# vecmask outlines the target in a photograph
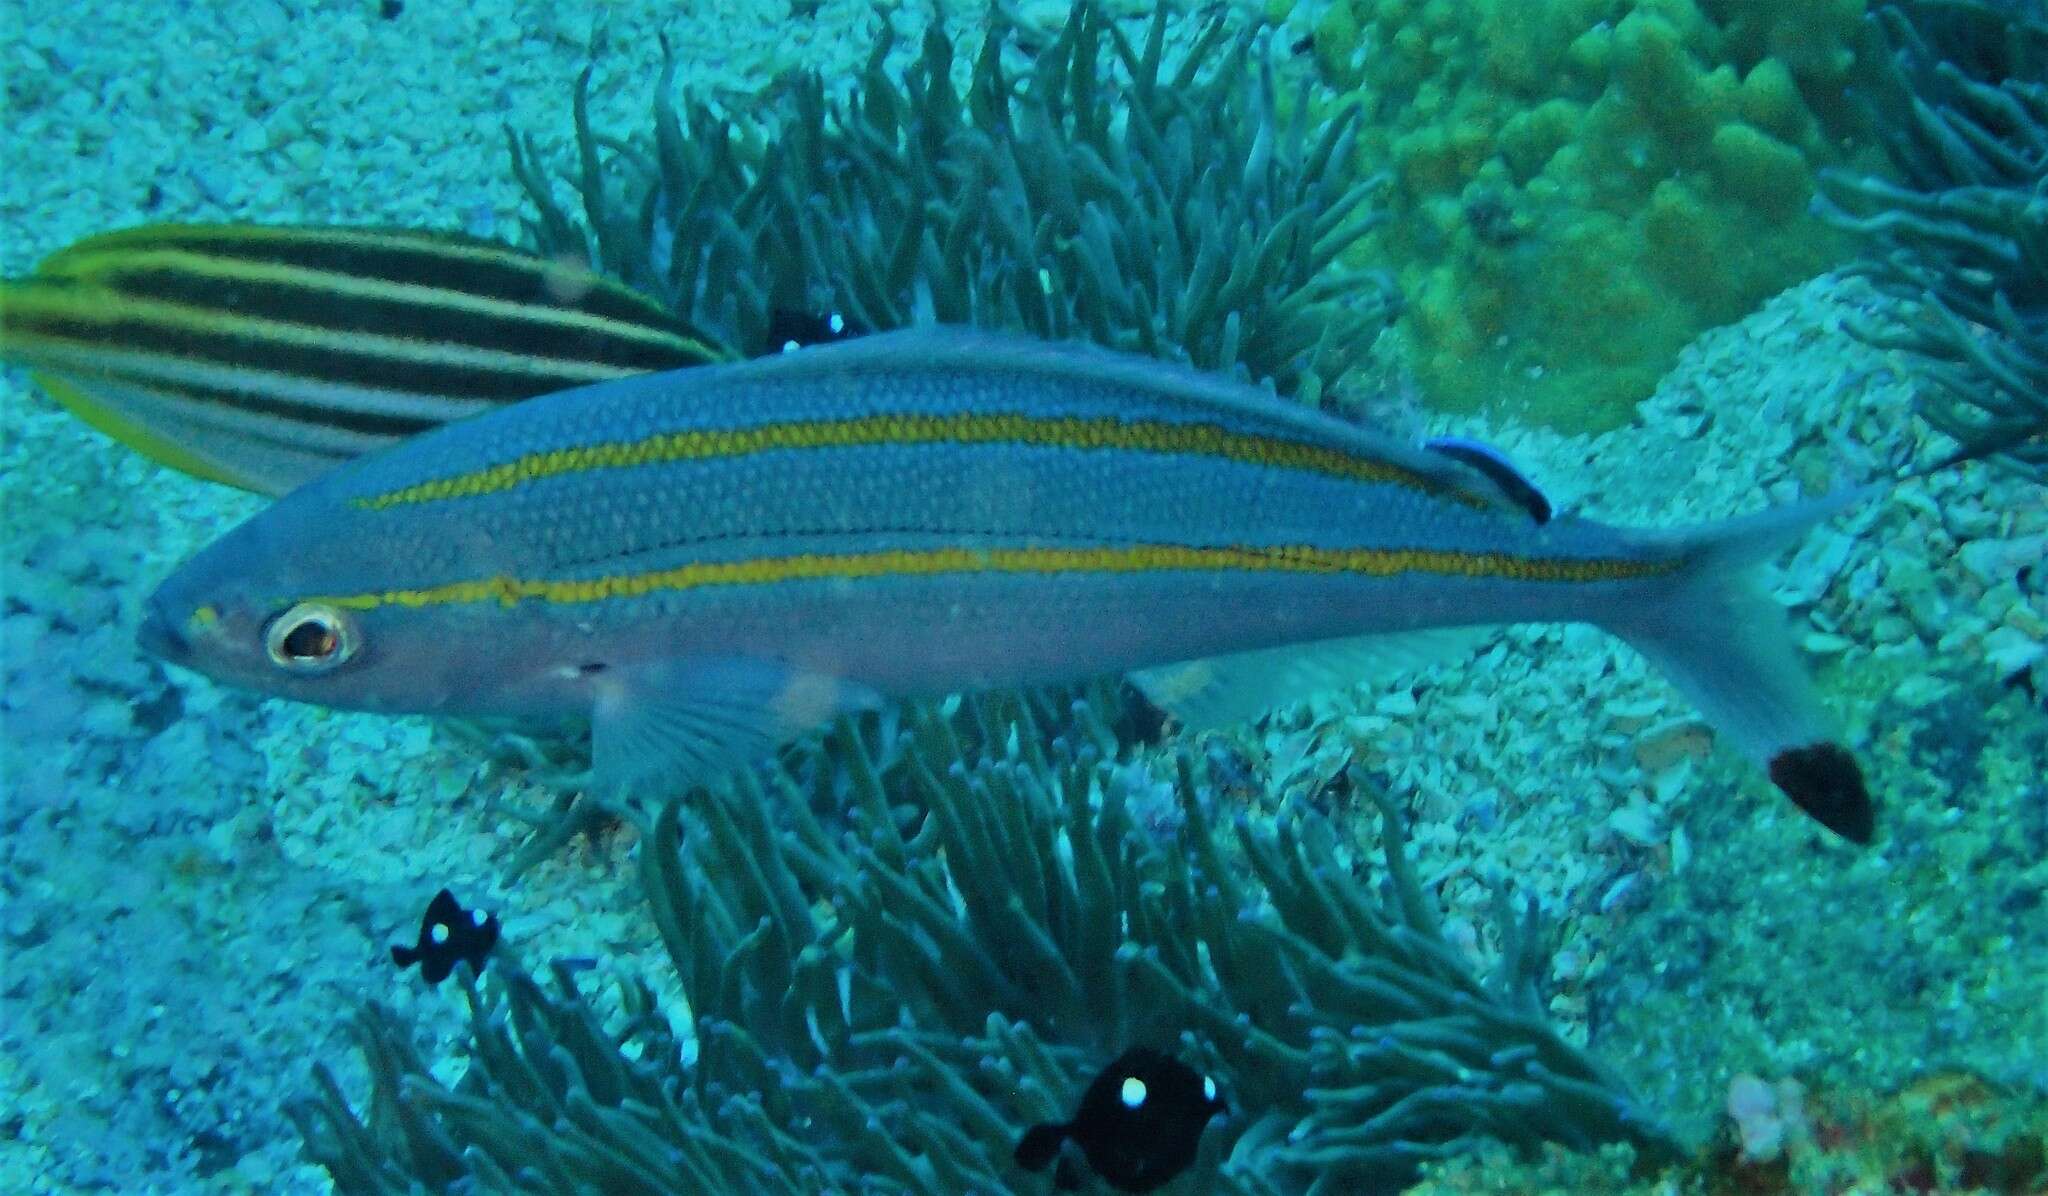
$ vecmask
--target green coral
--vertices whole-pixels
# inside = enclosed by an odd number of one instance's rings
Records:
[[[1503,0],[1475,5],[1439,0],[1351,0],[1344,20],[1325,19],[1317,29],[1316,54],[1326,64],[1360,62],[1356,83],[1367,114],[1357,147],[1360,170],[1393,172],[1389,222],[1367,235],[1359,257],[1392,266],[1410,302],[1405,322],[1415,367],[1432,399],[1456,408],[1506,400],[1559,427],[1594,430],[1623,422],[1684,346],[1706,328],[1738,318],[1762,299],[1839,261],[1847,242],[1806,213],[1816,169],[1843,161],[1842,139],[1862,128],[1842,92],[1860,69],[1861,0]]]
[[[372,1005],[356,1023],[374,1083],[361,1119],[323,1068],[316,1096],[294,1108],[310,1152],[345,1193],[394,1193],[480,1183],[497,1192],[1003,1192],[1019,1179],[1007,1156],[1024,1125],[1063,1116],[1091,1072],[1132,1042],[1165,1046],[1215,1075],[1235,1114],[1209,1131],[1191,1190],[1236,1193],[1395,1191],[1422,1165],[1497,1139],[1518,1151],[1625,1141],[1651,1158],[1676,1158],[1676,1145],[1624,1097],[1605,1071],[1547,1026],[1535,982],[1547,966],[1532,919],[1503,912],[1501,965],[1481,980],[1446,941],[1404,851],[1397,814],[1383,797],[1385,865],[1369,871],[1313,807],[1364,781],[1351,769],[1262,827],[1243,816],[1221,831],[1210,820],[1225,791],[1188,752],[1124,754],[1091,702],[1056,711],[1035,700],[995,696],[915,711],[902,731],[841,725],[826,747],[793,752],[777,768],[663,813],[641,846],[645,889],[694,1023],[679,1036],[642,984],[625,988],[622,1027],[610,1030],[565,967],[545,986],[501,960],[482,986],[465,979],[472,1015],[465,1075],[452,1085],[436,1080],[393,1016]]]
[[[1353,181],[1350,164],[1358,113],[1310,90],[1281,96],[1257,31],[1233,32],[1220,16],[1191,31],[1171,56],[1164,5],[1136,43],[1091,4],[1079,3],[1050,45],[1032,46],[1029,67],[1013,74],[1021,34],[999,6],[962,89],[955,85],[955,42],[937,23],[925,32],[921,54],[900,72],[887,66],[896,37],[886,19],[851,96],[840,98],[816,73],[792,75],[769,90],[758,117],[726,118],[701,105],[669,106],[673,69],[660,84],[650,137],[620,141],[591,129],[581,86],[575,111],[581,220],[553,201],[553,184],[530,143],[514,138],[515,169],[540,211],[530,230],[543,251],[587,253],[604,271],[664,300],[707,338],[745,356],[768,352],[771,313],[837,311],[870,332],[931,320],[1092,341],[1269,381],[1282,393],[1316,402],[1369,351],[1395,310],[1386,277],[1333,264],[1379,218],[1370,203],[1379,180]]]

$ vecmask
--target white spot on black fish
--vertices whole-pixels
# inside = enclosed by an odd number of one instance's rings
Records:
[[[767,344],[776,346],[780,352],[787,353],[812,345],[832,342],[859,335],[841,313],[835,311],[822,315],[800,310],[778,309],[771,313],[766,335]]]
[[[501,934],[497,916],[464,910],[450,891],[444,888],[431,901],[422,920],[417,944],[411,948],[396,944],[390,948],[394,962],[401,970],[419,962],[421,976],[430,984],[438,984],[451,973],[456,962],[467,961],[474,970],[480,970]]]
[[[1055,1160],[1064,1141],[1076,1142],[1091,1169],[1107,1184],[1123,1192],[1149,1192],[1171,1181],[1194,1163],[1205,1126],[1215,1114],[1227,1112],[1212,1080],[1170,1056],[1141,1046],[1124,1052],[1089,1084],[1072,1121],[1034,1125],[1022,1136],[1013,1155],[1016,1163],[1029,1170],[1041,1170]],[[1061,1158],[1055,1184],[1064,1191],[1080,1187],[1069,1160]]]

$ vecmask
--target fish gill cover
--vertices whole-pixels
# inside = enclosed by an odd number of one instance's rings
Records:
[[[1549,966],[1539,920],[1500,895],[1498,966],[1482,979],[1441,933],[1433,901],[1409,866],[1399,814],[1359,769],[1346,768],[1283,803],[1275,821],[1211,823],[1241,785],[1268,792],[1269,777],[1236,775],[1226,788],[1186,748],[1124,749],[1102,715],[1117,699],[1102,690],[1069,706],[997,696],[915,707],[903,727],[841,724],[827,743],[663,811],[640,845],[645,891],[695,1024],[680,1037],[644,981],[621,991],[625,1023],[613,1031],[564,965],[547,985],[509,966],[461,976],[472,1015],[462,1080],[436,1080],[394,1016],[373,1002],[354,1021],[373,1079],[368,1109],[359,1118],[323,1066],[316,1095],[293,1108],[310,1152],[346,1194],[454,1190],[639,1193],[996,1193],[1027,1181],[1009,1155],[1024,1127],[1061,1116],[1101,1063],[1134,1042],[1170,1045],[1229,1092],[1232,1115],[1205,1134],[1198,1190],[1222,1193],[1392,1192],[1412,1181],[1420,1165],[1500,1140],[1518,1151],[1624,1143],[1649,1162],[1671,1162],[1681,1148],[1596,1061],[1551,1029],[1538,987]],[[1383,864],[1339,843],[1320,804],[1358,791],[1379,808]]]

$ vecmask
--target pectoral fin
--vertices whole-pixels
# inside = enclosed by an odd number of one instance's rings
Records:
[[[598,674],[592,716],[594,786],[609,795],[624,796],[676,791],[715,781],[758,760],[799,733],[843,713],[879,706],[882,697],[865,687],[822,673],[761,659],[696,657],[639,663]]]
[[[1469,650],[1488,636],[1492,629],[1465,627],[1341,639],[1214,657],[1132,672],[1128,679],[1155,705],[1175,716],[1188,730],[1201,730],[1249,721],[1282,704],[1377,677],[1434,664]]]

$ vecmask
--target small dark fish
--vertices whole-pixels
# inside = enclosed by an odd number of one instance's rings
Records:
[[[1033,1125],[1020,1140],[1014,1155],[1017,1165],[1037,1172],[1054,1160],[1064,1140],[1076,1141],[1094,1172],[1118,1191],[1147,1193],[1171,1181],[1194,1162],[1202,1133],[1213,1115],[1228,1112],[1213,1081],[1172,1057],[1144,1047],[1128,1049],[1094,1079],[1084,1093],[1075,1117],[1070,1122]],[[1078,1188],[1078,1181],[1063,1161],[1056,1177],[1062,1190]]]
[[[450,891],[444,888],[433,898],[422,920],[417,946],[394,945],[390,950],[394,961],[401,970],[418,961],[422,978],[430,984],[438,984],[451,973],[456,962],[466,960],[474,970],[480,971],[488,955],[499,939],[500,925],[497,916],[464,910]]]
[[[774,351],[785,353],[813,345],[842,340],[860,335],[840,312],[833,312],[823,315],[801,310],[779,309],[771,313],[766,340]]]

